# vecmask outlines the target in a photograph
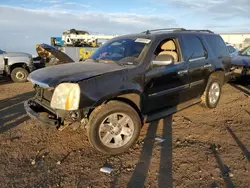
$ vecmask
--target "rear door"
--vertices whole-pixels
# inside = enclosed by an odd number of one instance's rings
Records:
[[[212,66],[208,58],[207,51],[200,37],[193,34],[186,34],[188,35],[183,35],[182,37],[185,47],[184,53],[185,61],[188,62],[188,67],[190,86],[188,97],[190,99],[198,97],[203,93],[206,81],[206,79],[209,75],[212,68]]]

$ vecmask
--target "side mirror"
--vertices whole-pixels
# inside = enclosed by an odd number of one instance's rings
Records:
[[[162,55],[160,55],[156,56],[156,57],[152,62],[153,65],[160,66],[165,66],[169,65],[174,64],[174,57],[172,55],[164,54]]]

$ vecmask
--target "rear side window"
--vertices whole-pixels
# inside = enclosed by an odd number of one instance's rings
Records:
[[[207,36],[204,36],[212,51],[214,55],[218,58],[225,57],[225,56],[229,56],[229,52],[227,48],[225,43],[221,37],[217,36],[209,35],[205,35]]]
[[[183,40],[185,45],[185,54],[187,58],[193,58],[191,59],[205,57],[205,50],[203,45],[200,39],[196,36],[190,36],[186,35],[188,36],[183,36]]]

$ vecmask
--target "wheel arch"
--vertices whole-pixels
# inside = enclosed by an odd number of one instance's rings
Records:
[[[29,73],[30,72],[26,63],[24,62],[17,62],[19,63],[15,63],[11,65],[10,66],[9,73],[11,73],[14,69],[19,67],[22,68],[26,69]]]
[[[100,100],[93,106],[95,107],[91,109],[88,115],[89,116],[95,108],[98,108],[98,106],[104,105],[111,101],[117,101],[125,103],[129,105],[133,108],[135,109],[139,116],[140,116],[141,120],[143,120],[143,116],[141,112],[141,97],[139,93],[140,92],[133,91],[129,91],[131,92],[123,93],[118,93],[115,95],[111,95]]]
[[[223,69],[221,68],[219,69],[214,70],[216,71],[211,72],[210,77],[209,75],[209,79],[211,77],[215,77],[219,78],[220,82],[221,80],[221,85],[223,86],[225,82],[225,74]]]

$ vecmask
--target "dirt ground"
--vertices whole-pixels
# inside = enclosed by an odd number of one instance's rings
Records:
[[[250,87],[233,84],[228,84],[224,87],[221,101],[217,109],[211,110],[196,105],[159,121],[148,124],[143,127],[140,138],[136,145],[127,152],[118,156],[111,156],[103,155],[95,151],[89,144],[84,130],[74,131],[70,128],[60,132],[52,128],[46,128],[40,123],[27,117],[23,107],[23,102],[33,95],[31,83],[16,84],[0,78],[0,181],[0,187],[64,187],[69,188],[74,187],[85,188],[100,187],[161,187],[165,188],[178,187],[188,187],[192,188],[201,187],[235,187],[246,188],[250,187]],[[107,174],[99,171],[102,166],[108,166],[113,168],[112,174]],[[155,140],[156,135],[167,139],[161,143]]]

